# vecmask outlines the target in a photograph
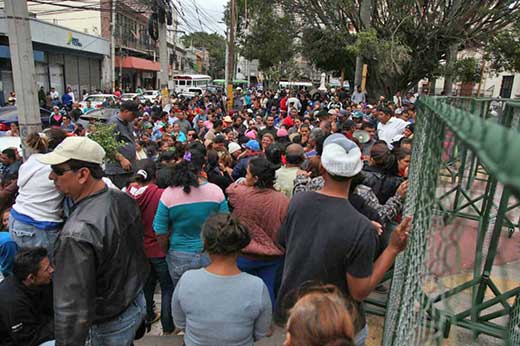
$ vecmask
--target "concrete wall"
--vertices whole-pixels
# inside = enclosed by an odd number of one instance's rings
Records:
[[[32,19],[30,23],[32,40],[34,42],[75,50],[79,52],[86,52],[104,55],[110,55],[109,42],[101,37],[87,34],[67,28],[51,24],[45,21],[36,19]],[[0,33],[8,37],[8,32],[7,21],[4,19],[0,19]]]
[[[73,30],[79,31],[85,33],[94,35],[101,36],[101,17],[99,11],[86,11],[74,12],[73,12],[56,15],[51,14],[47,15],[46,14],[38,15],[37,16],[38,19],[51,23],[69,28]]]

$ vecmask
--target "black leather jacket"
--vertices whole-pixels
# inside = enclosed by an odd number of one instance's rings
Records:
[[[148,263],[143,248],[143,240],[144,228],[138,206],[132,198],[122,192],[106,188],[78,202],[75,206],[62,230],[55,247],[54,300],[56,346],[84,346],[90,325],[108,321],[121,314],[131,303],[142,289],[149,271]]]
[[[361,174],[362,184],[369,186],[378,198],[380,204],[385,204],[389,198],[395,195],[396,191],[399,186],[404,180],[403,178],[398,176],[385,173],[376,168],[372,167],[365,167]]]

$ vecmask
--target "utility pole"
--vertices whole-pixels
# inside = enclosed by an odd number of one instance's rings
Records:
[[[117,0],[112,0],[111,7],[111,21],[110,25],[111,37],[111,63],[112,81],[111,79],[112,88],[111,92],[115,91],[116,86],[115,79],[116,81],[115,66],[115,30],[116,20]],[[120,59],[119,63],[121,67],[122,65],[122,59]],[[120,43],[120,51],[121,49],[121,41]]]
[[[228,39],[227,72],[227,89],[228,105],[227,109],[228,113],[232,110],[233,104],[233,78],[235,70],[234,67],[234,62],[235,58],[234,53],[234,47],[236,20],[236,5],[235,0],[230,0],[230,25]]]
[[[227,88],[228,82],[229,84],[228,73],[228,67],[229,49],[229,28],[228,28],[225,33],[226,35],[226,43],[225,62],[225,73],[224,80],[225,78],[224,88]]]
[[[5,13],[8,24],[9,44],[14,83],[16,95],[16,101],[22,146],[24,146],[24,139],[29,133],[41,131],[41,122],[36,83],[34,59],[30,26],[30,19],[28,15],[27,0],[5,0]]]
[[[361,30],[362,29],[366,30],[370,28],[373,9],[373,0],[362,0],[360,7]],[[363,57],[359,54],[356,58],[354,88],[361,85],[362,80],[363,76]]]
[[[160,69],[161,67],[159,79],[160,83],[160,87],[162,98],[161,98],[163,108],[169,101],[168,76],[168,61],[167,34],[166,21],[164,15],[163,18],[159,18],[159,31],[158,29],[159,37],[159,51]]]

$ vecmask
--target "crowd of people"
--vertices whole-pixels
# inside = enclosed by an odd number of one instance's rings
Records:
[[[412,217],[403,215],[416,114],[413,97],[401,97],[369,103],[360,88],[350,95],[343,88],[325,93],[300,90],[239,90],[235,91],[233,104],[228,110],[225,96],[206,93],[200,97],[159,100],[147,105],[132,101],[122,102],[116,115],[110,121],[118,148],[104,148],[89,137],[95,127],[71,131],[56,123],[42,133],[33,133],[25,138],[25,162],[15,148],[4,149],[0,157],[0,207],[3,215],[0,236],[0,267],[3,280],[0,284],[0,346],[72,345],[130,345],[160,320],[163,335],[184,334],[184,345],[249,345],[272,334],[275,325],[286,327],[285,346],[364,345],[369,332],[362,301],[375,290],[384,293],[388,288],[380,283],[406,245]],[[160,307],[155,306],[154,293],[158,283],[161,294]]]

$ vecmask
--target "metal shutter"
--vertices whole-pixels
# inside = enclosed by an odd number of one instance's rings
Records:
[[[89,59],[90,69],[90,80],[91,92],[95,92],[96,89],[101,89],[101,68],[102,60],[93,59]]]
[[[79,79],[78,64],[78,57],[74,56],[66,55],[65,58],[65,83],[66,87],[70,86],[75,95],[75,99],[78,100],[81,94],[81,90],[79,88],[79,82],[78,77]]]
[[[79,57],[79,85],[80,87],[78,95],[82,95],[83,94],[83,90],[89,92],[91,88],[90,85],[90,67],[89,58]]]

